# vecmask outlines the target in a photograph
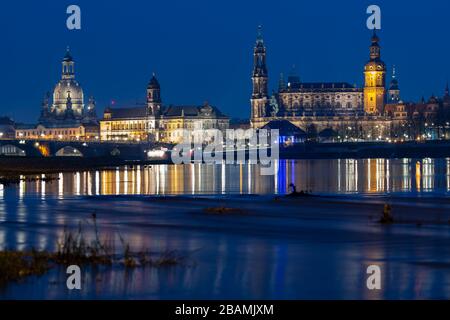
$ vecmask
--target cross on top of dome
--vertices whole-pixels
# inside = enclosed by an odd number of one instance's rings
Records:
[[[66,53],[63,60],[66,62],[70,62],[73,61],[73,58],[70,51],[70,47],[68,46],[67,45]]]

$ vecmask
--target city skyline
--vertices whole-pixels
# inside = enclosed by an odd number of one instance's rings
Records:
[[[0,302],[24,300],[130,300],[149,301],[148,310],[170,318],[288,318],[303,311],[295,301],[420,300],[450,300],[450,136],[450,49],[448,16],[450,1],[388,0],[306,1],[299,0],[157,1],[19,0],[2,4],[0,28],[3,44],[0,52],[1,90],[0,122]]]
[[[346,82],[360,86],[364,80],[361,67],[367,60],[367,39],[370,33],[365,27],[364,5],[357,5],[359,12],[355,17],[361,27],[357,30],[351,30],[355,35],[350,40],[352,46],[348,47],[348,39],[341,39],[343,46],[337,51],[323,53],[322,49],[336,42],[333,29],[328,30],[330,37],[323,37],[324,25],[308,35],[302,35],[306,43],[310,37],[317,38],[312,46],[296,43],[296,39],[280,45],[279,40],[289,38],[286,34],[294,30],[281,31],[271,19],[261,19],[250,26],[242,28],[242,35],[232,40],[239,40],[240,44],[237,48],[231,46],[228,32],[237,27],[229,25],[229,30],[220,28],[222,21],[217,22],[219,29],[209,44],[214,46],[214,50],[205,51],[202,47],[193,47],[188,50],[183,45],[183,55],[172,61],[172,65],[167,66],[174,52],[165,50],[155,42],[156,50],[144,51],[138,54],[161,55],[168,51],[167,59],[131,60],[125,56],[111,64],[104,80],[98,81],[98,68],[92,68],[93,59],[100,58],[100,70],[109,61],[117,58],[117,53],[111,50],[103,56],[101,48],[88,52],[89,42],[80,45],[81,38],[90,38],[92,33],[88,14],[92,9],[81,0],[80,4],[85,13],[85,28],[78,32],[63,30],[67,38],[56,41],[61,48],[57,52],[47,49],[33,53],[33,58],[44,54],[48,56],[42,62],[29,64],[13,63],[6,68],[8,83],[3,83],[2,87],[6,88],[4,103],[0,109],[1,114],[10,116],[19,122],[34,122],[39,115],[41,102],[45,93],[51,90],[58,76],[57,64],[66,46],[70,45],[78,67],[78,79],[85,90],[86,97],[92,96],[96,97],[99,117],[106,107],[114,100],[117,106],[132,106],[139,102],[145,102],[145,86],[154,71],[164,86],[164,104],[198,104],[208,100],[231,117],[249,118],[250,113],[248,92],[252,89],[250,78],[252,59],[252,48],[257,26],[260,22],[263,26],[264,37],[268,48],[267,58],[269,67],[269,91],[276,89],[279,73],[289,74],[291,66],[295,64],[298,75],[305,81]],[[414,33],[415,25],[408,29],[409,33],[399,34],[403,26],[395,28],[389,26],[393,24],[388,9],[389,5],[380,2],[383,14],[382,29],[379,33],[382,39],[383,55],[387,64],[387,74],[388,80],[395,64],[404,101],[418,101],[422,96],[426,99],[433,94],[440,96],[444,90],[447,79],[448,61],[438,58],[442,52],[434,50],[432,55],[437,57],[432,61],[418,57],[414,54],[408,54],[399,59],[394,58],[400,51],[397,46]],[[32,70],[39,69],[46,72],[30,72],[32,76],[27,77],[35,87],[19,100],[12,97],[16,91],[17,74],[25,67]],[[411,61],[416,58],[416,66],[437,63],[442,65],[441,69],[414,68],[417,77],[411,77]],[[26,45],[14,43],[4,54],[17,60],[24,52],[19,52],[14,48]],[[224,65],[223,71],[212,80],[208,62],[215,64],[209,66],[215,69]],[[186,76],[186,70],[195,67],[199,72],[191,73],[193,81],[181,83]],[[211,55],[203,52],[212,52],[224,63],[217,63],[209,60]],[[415,35],[416,41],[410,42],[412,48],[416,48],[421,36],[420,32]],[[233,67],[229,67],[240,51],[242,53],[239,63]],[[128,83],[116,82],[117,74],[123,74]],[[426,80],[420,75],[433,72],[434,76]],[[418,14],[416,6],[408,7],[410,13]],[[341,29],[353,23],[343,20]],[[323,17],[327,17],[327,8],[323,8]],[[118,71],[114,76],[110,76],[111,69]],[[346,8],[352,16],[356,10]],[[306,61],[313,53],[317,58]],[[185,45],[186,39],[176,38]],[[421,13],[426,18],[428,8]],[[181,66],[181,72],[171,70]],[[165,29],[161,27],[157,32],[164,33]],[[402,37],[396,41],[392,41],[395,36]],[[439,48],[440,44],[433,42],[434,47]],[[331,22],[323,20],[322,24],[327,25]],[[415,49],[418,55],[424,51]],[[315,16],[320,16],[322,12],[316,12]],[[396,20],[401,20],[401,16],[395,16]],[[222,42],[217,42],[217,38],[223,38]],[[352,60],[353,56],[358,56],[358,60]],[[205,33],[200,33],[199,39],[203,37]],[[443,40],[441,45],[445,48],[446,44]],[[178,29],[179,33],[183,34],[183,29]],[[293,48],[284,52],[288,46]],[[430,22],[426,28],[432,27]],[[108,7],[114,13],[114,8]],[[299,29],[300,34],[305,30]],[[45,83],[44,79],[51,79]],[[169,28],[167,32],[174,31]]]

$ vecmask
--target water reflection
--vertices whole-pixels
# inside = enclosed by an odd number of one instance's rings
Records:
[[[382,193],[450,193],[450,158],[442,159],[427,159],[344,159],[322,160],[283,160],[276,163],[278,174],[274,176],[264,176],[260,174],[260,168],[258,164],[242,163],[231,165],[222,164],[212,165],[200,164],[137,166],[119,167],[107,170],[70,173],[59,173],[56,181],[46,181],[43,174],[40,181],[21,181],[19,185],[6,188],[0,184],[0,197],[10,194],[22,199],[29,194],[39,195],[42,199],[55,196],[62,198],[73,195],[130,195],[143,194],[152,195],[185,194],[282,194],[289,192],[289,184],[294,183],[298,190],[311,190],[317,193],[359,193],[363,194]]]
[[[205,215],[203,209],[212,203],[210,199],[152,199],[128,197],[124,199],[96,198],[73,198],[62,201],[47,196],[79,192],[83,194],[115,194],[157,191],[161,194],[180,190],[197,193],[201,190],[236,190],[240,193],[271,190],[268,185],[257,185],[263,180],[279,193],[286,192],[290,180],[309,188],[323,188],[328,185],[343,192],[388,190],[410,190],[419,167],[421,185],[448,186],[449,169],[447,160],[440,167],[439,160],[423,162],[396,160],[338,160],[332,161],[280,161],[278,177],[260,177],[257,165],[239,164],[234,167],[197,165],[141,167],[63,175],[63,180],[45,184],[45,201],[28,196],[29,192],[43,193],[42,182],[26,182],[26,191],[22,200],[12,197],[0,204],[0,249],[30,249],[56,251],[64,235],[65,226],[77,231],[80,220],[83,224],[83,234],[88,243],[95,238],[95,228],[89,221],[92,212],[96,210],[102,239],[115,241],[112,246],[119,255],[123,252],[123,238],[133,251],[147,249],[153,253],[175,250],[189,257],[188,264],[170,268],[138,268],[131,271],[116,267],[88,270],[83,278],[82,290],[73,293],[67,290],[65,268],[55,268],[45,275],[19,284],[13,283],[0,292],[0,299],[42,298],[51,299],[81,298],[174,299],[330,299],[342,298],[393,299],[429,298],[444,299],[450,298],[450,279],[447,267],[450,255],[448,225],[418,226],[405,224],[386,229],[358,217],[370,215],[371,210],[352,203],[330,206],[326,203],[303,201],[301,207],[281,201],[267,201],[265,197],[230,197],[223,201],[238,201],[231,205],[240,207],[250,214],[238,215]],[[382,268],[382,290],[368,291],[366,285],[366,267],[373,263]],[[19,193],[18,187],[1,188],[6,196]],[[325,215],[312,220],[310,213],[323,211]],[[431,172],[434,180],[425,182]]]

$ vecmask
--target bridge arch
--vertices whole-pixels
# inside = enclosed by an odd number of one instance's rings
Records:
[[[26,152],[15,145],[7,144],[8,145],[4,145],[0,146],[0,155],[7,156],[26,156]]]
[[[71,146],[65,146],[58,150],[55,154],[58,157],[83,157],[83,154],[77,149]]]
[[[121,153],[119,149],[118,148],[115,148],[109,153],[113,156],[119,156]]]

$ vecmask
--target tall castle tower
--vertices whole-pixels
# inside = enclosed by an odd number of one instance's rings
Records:
[[[381,52],[379,44],[379,39],[375,31],[372,37],[372,43],[370,47],[370,60],[365,66],[364,75],[365,73],[364,96],[364,109],[367,114],[382,114],[384,110],[385,98],[385,83],[386,65],[381,59]]]
[[[266,116],[266,108],[268,101],[268,74],[266,64],[266,48],[265,48],[262,36],[262,29],[259,25],[257,38],[256,43],[254,50],[254,63],[252,76],[252,80],[253,88],[251,102],[251,117],[253,125],[257,119],[261,118]]]

